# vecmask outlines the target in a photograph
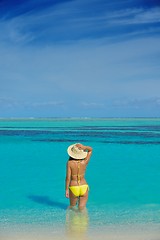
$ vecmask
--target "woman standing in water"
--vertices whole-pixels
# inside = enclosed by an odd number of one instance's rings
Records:
[[[85,173],[86,167],[90,159],[92,152],[92,148],[88,146],[85,146],[79,143],[72,145],[68,147],[67,151],[69,156],[69,159],[67,163],[66,172],[66,185],[65,183],[66,191],[66,197],[70,199],[70,208],[76,206],[78,200],[79,200],[78,205],[79,210],[83,210],[85,208],[88,198],[88,193],[89,187],[84,177]]]

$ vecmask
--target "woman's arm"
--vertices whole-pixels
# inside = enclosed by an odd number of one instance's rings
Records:
[[[65,194],[68,199],[69,197],[69,187],[71,176],[71,169],[69,165],[70,165],[68,160],[66,167],[66,173],[65,188]]]
[[[92,147],[83,145],[81,144],[76,144],[76,146],[80,149],[84,151],[87,151],[87,157],[85,159],[87,165],[89,161],[93,150]]]

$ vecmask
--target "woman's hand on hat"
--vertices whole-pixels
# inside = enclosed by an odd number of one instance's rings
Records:
[[[79,143],[75,145],[81,150],[83,150],[83,145]]]

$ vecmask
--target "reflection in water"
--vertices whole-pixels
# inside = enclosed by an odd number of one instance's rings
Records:
[[[79,239],[86,240],[88,239],[86,235],[88,227],[89,221],[89,219],[87,209],[82,210],[84,211],[79,211],[78,209],[74,208],[70,209],[69,207],[66,212],[66,235],[67,235],[69,239]]]

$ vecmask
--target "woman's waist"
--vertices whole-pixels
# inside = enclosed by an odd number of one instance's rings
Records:
[[[70,183],[70,186],[75,186],[86,185],[87,183],[85,179],[84,178],[79,181],[81,182],[79,182],[76,180],[72,179]]]

